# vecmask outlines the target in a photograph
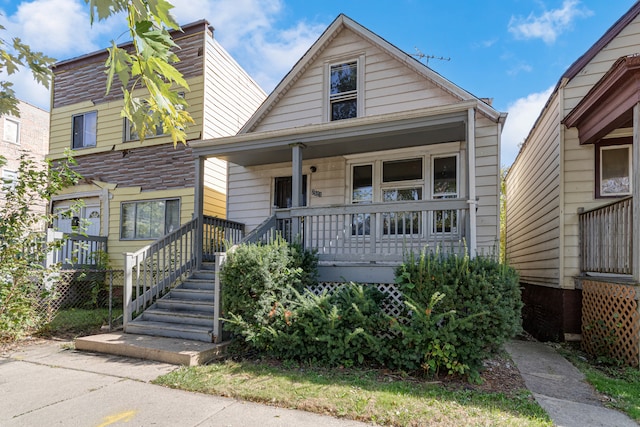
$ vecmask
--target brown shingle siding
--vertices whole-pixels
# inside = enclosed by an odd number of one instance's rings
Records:
[[[74,169],[78,172],[88,181],[99,181],[111,183],[123,187],[135,187],[140,186],[142,191],[175,188],[185,188],[194,186],[194,159],[191,148],[179,144],[175,149],[172,144],[157,146],[144,146],[136,145],[127,151],[117,151],[105,152],[76,157],[77,165]]]
[[[105,64],[108,55],[106,49],[74,59],[60,62],[53,67],[55,84],[53,86],[53,109],[89,100],[96,104],[123,98],[120,87],[120,81],[116,78],[108,95],[105,94],[107,79]],[[173,65],[187,78],[203,75],[203,58],[202,53],[204,45],[204,37],[211,36],[206,26],[206,21],[200,21],[200,25],[191,26],[183,33],[174,33],[175,41],[181,49],[175,51],[181,60]]]

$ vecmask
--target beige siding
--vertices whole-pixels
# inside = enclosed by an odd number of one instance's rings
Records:
[[[215,216],[221,218],[226,218],[226,196],[227,190],[226,186],[227,178],[227,162],[214,158],[210,158],[205,161],[204,179],[204,194],[203,215]]]
[[[206,84],[204,92],[204,123],[202,139],[205,139],[235,135],[265,99],[266,95],[253,79],[246,73],[215,39],[207,37],[205,42],[206,46],[205,66]]]
[[[523,282],[555,286],[559,285],[560,251],[560,154],[559,147],[560,135],[559,98],[554,96],[529,137],[525,146],[512,166],[507,178],[507,261],[517,269]]]
[[[344,29],[320,55],[309,66],[300,77],[259,124],[254,131],[263,131],[323,123],[327,121],[325,70],[326,65],[335,61],[355,59],[364,55],[364,76],[364,80],[359,89],[363,91],[362,100],[364,104],[364,115],[369,116],[416,109],[452,103],[459,100],[443,90],[378,47],[371,44],[350,30]]]
[[[476,195],[478,199],[477,222],[477,243],[478,253],[490,254],[498,252],[499,246],[499,182],[498,141],[500,137],[498,133],[498,125],[478,114],[476,121]]]

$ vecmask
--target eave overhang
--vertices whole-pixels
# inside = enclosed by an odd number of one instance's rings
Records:
[[[640,55],[620,57],[608,71],[592,88],[587,94],[565,118],[563,122],[567,128],[577,127],[579,134],[580,144],[586,144],[595,143],[616,129],[623,127],[632,127],[632,112],[634,105],[640,102]]]
[[[446,142],[466,140],[468,109],[478,107],[478,101],[467,101],[454,104],[380,116],[358,118],[272,131],[239,134],[234,136],[189,143],[197,157],[216,157],[243,166],[252,166],[286,162],[290,162],[292,158],[291,144],[304,144],[304,159],[313,159],[420,146]]]

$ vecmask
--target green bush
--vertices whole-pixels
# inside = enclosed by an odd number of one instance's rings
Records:
[[[437,253],[423,253],[416,259],[412,255],[396,271],[397,282],[410,311],[405,314],[406,318],[395,327],[400,345],[416,350],[412,355],[402,354],[390,362],[404,369],[415,368],[418,361],[428,371],[437,371],[444,367],[453,372],[469,369],[474,372],[488,356],[495,351],[507,340],[521,331],[521,302],[518,276],[514,269],[491,258],[480,256],[471,259],[465,256],[445,255]]]
[[[410,255],[396,271],[397,282],[405,307],[404,311],[395,318],[383,312],[386,296],[372,285],[344,284],[336,292],[317,295],[302,289],[312,283],[317,265],[317,257],[280,240],[268,245],[243,245],[228,258],[222,272],[225,327],[241,337],[255,349],[280,359],[315,363],[332,366],[372,363],[406,371],[422,370],[430,375],[449,374],[464,374],[475,375],[482,362],[511,337],[519,332],[521,303],[517,275],[513,269],[490,258],[424,253],[417,257]]]
[[[234,251],[229,253],[221,271],[221,280],[224,285],[222,290],[223,316],[228,316],[232,314],[250,322],[265,323],[274,303],[281,300],[288,301],[294,293],[302,291],[316,275],[314,271],[317,261],[313,262],[314,254],[307,254],[298,247],[289,245],[284,239],[278,238],[268,245],[256,244],[241,245]],[[238,333],[242,333],[242,329],[238,329],[234,324],[229,324],[228,330]],[[302,270],[303,265],[310,269],[307,273]]]

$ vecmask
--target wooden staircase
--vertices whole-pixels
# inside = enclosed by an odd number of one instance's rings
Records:
[[[211,263],[203,263],[201,270],[195,272],[178,286],[170,290],[166,295],[159,299],[139,316],[127,324],[126,333],[186,339],[207,342],[213,342],[215,337],[213,332],[214,318],[214,301],[215,265]]]

